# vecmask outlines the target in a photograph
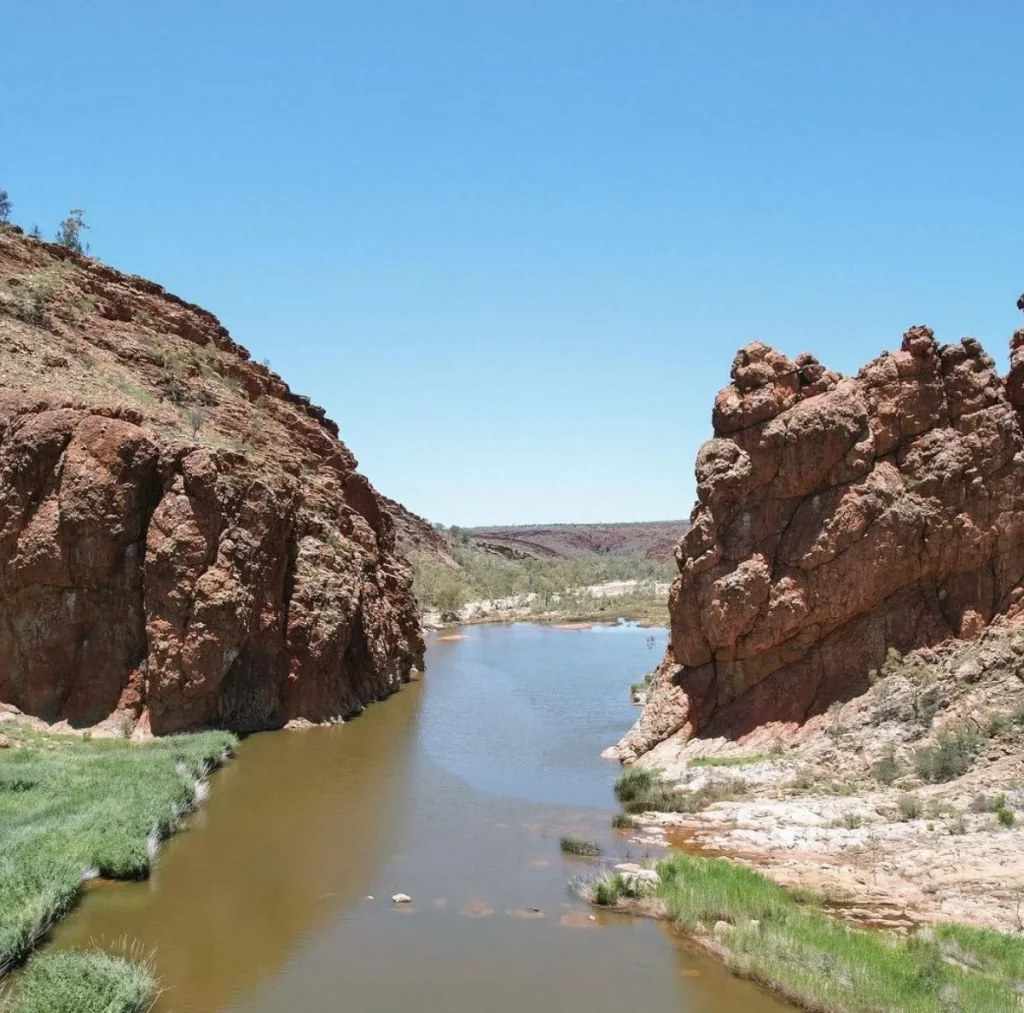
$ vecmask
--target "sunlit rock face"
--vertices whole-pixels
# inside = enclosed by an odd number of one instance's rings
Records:
[[[976,339],[940,346],[927,326],[908,329],[899,351],[885,353],[849,379],[827,369],[806,353],[791,360],[761,342],[745,346],[734,359],[731,384],[718,394],[713,409],[714,435],[697,456],[698,501],[677,551],[679,572],[670,599],[671,641],[641,718],[618,746],[619,755],[630,760],[670,735],[724,734],[739,737],[769,722],[798,723],[866,689],[868,672],[881,664],[889,646],[904,651],[956,637],[975,637],[995,615],[1017,610],[1024,576],[1024,330],[1011,339],[1011,373],[1004,379]]]
[[[408,565],[397,549],[392,517],[321,409],[295,393],[265,364],[255,364],[212,315],[148,282],[6,228],[0,237],[0,699],[42,719],[83,727],[105,722],[146,735],[213,725],[245,730],[340,718],[399,687],[422,661],[423,645]]]

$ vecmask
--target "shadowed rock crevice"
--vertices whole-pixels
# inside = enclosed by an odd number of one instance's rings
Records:
[[[806,353],[793,361],[760,342],[748,345],[734,359],[731,383],[714,400],[714,437],[699,450],[696,465],[698,502],[676,554],[679,572],[670,596],[671,640],[641,718],[617,748],[625,760],[642,754],[671,734],[741,736],[768,722],[798,723],[866,690],[868,670],[880,666],[890,646],[904,652],[954,637],[975,638],[997,614],[1020,609],[1024,560],[1024,330],[1011,339],[1011,370],[1004,380],[976,339],[939,347],[928,327],[908,329],[899,352],[885,353],[850,379],[827,369]]]

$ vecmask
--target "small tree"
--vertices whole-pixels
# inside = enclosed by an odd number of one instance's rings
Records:
[[[13,205],[6,190],[0,189],[0,223],[8,223]]]
[[[38,224],[33,224],[28,234],[33,238],[41,241],[43,237],[42,232]]]
[[[204,422],[205,422],[206,414],[202,408],[194,407],[188,411],[188,423],[192,431],[192,435],[193,439],[197,438],[198,433]]]
[[[88,244],[83,244],[82,237],[82,232],[90,227],[84,221],[84,209],[72,209],[67,216],[60,224],[55,239],[56,243],[81,254],[89,250]]]

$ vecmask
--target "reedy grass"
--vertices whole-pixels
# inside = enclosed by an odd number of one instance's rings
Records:
[[[588,857],[596,857],[601,855],[601,847],[595,842],[586,840],[582,838],[571,835],[565,835],[560,838],[560,847],[562,852]]]
[[[63,951],[36,955],[30,959],[7,994],[0,998],[0,1013],[145,1013],[152,1005],[159,990],[153,971],[151,959],[140,959],[94,951]]]
[[[144,878],[148,873],[156,843],[176,829],[183,814],[196,804],[196,782],[223,759],[237,741],[229,733],[213,732],[169,737],[138,745],[122,740],[88,740],[42,733],[8,723],[3,730],[18,747],[0,750],[0,977],[23,958],[56,920],[73,905],[83,879],[98,875],[114,878]]]
[[[938,926],[932,939],[924,934],[906,939],[891,934],[857,930],[815,908],[801,907],[793,895],[753,870],[726,859],[706,859],[674,853],[657,865],[662,881],[657,891],[673,920],[692,933],[705,932],[721,921],[731,927],[715,937],[730,968],[759,982],[809,1009],[829,1013],[874,1013],[899,1010],[903,1013],[950,1013],[953,1009],[978,1013],[1003,1013],[1016,1008],[1024,975],[1024,940],[963,926]]]
[[[735,779],[711,781],[695,791],[677,790],[673,784],[663,781],[659,772],[635,767],[627,770],[616,782],[614,792],[628,814],[635,814],[649,811],[666,812],[697,812],[718,801],[738,797],[743,791],[743,784]]]

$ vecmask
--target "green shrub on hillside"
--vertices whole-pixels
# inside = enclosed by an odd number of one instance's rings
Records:
[[[963,726],[954,732],[944,731],[938,732],[934,745],[922,747],[916,751],[914,760],[916,773],[926,782],[935,783],[950,781],[963,775],[970,769],[985,739],[974,729]]]

